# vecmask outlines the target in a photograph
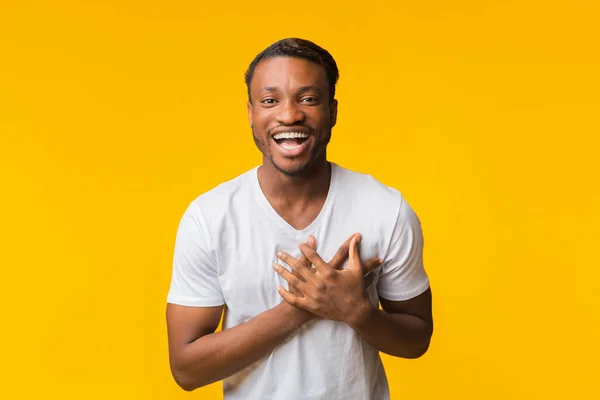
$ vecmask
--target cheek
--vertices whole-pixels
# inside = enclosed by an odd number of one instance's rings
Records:
[[[271,119],[263,114],[258,114],[253,116],[253,126],[255,130],[256,133],[262,136],[264,136],[268,131],[269,126]]]
[[[252,128],[253,138],[253,140],[255,144],[259,150],[260,151],[265,154],[269,152],[267,143],[263,136],[259,133],[258,134],[254,128]]]
[[[330,127],[332,122],[331,114],[329,108],[325,107],[319,109],[307,116],[307,120],[313,121],[317,125],[322,129],[324,128],[326,129]]]

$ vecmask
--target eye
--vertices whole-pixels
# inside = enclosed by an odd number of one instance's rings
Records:
[[[266,104],[274,104],[276,100],[272,98],[269,98],[261,100],[261,103]]]
[[[301,99],[301,102],[306,103],[314,103],[318,102],[318,99],[316,97],[312,97],[308,96]]]

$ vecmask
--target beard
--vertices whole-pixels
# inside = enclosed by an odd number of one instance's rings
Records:
[[[272,155],[269,150],[268,140],[272,140],[270,134],[266,140],[258,137],[252,127],[253,138],[256,146],[266,159],[270,160],[272,165],[280,172],[286,176],[292,178],[303,178],[312,175],[315,167],[321,159],[326,160],[326,148],[331,139],[331,127],[328,131],[327,134],[320,139],[313,147],[310,152],[310,157],[307,162],[294,169],[284,169],[275,162]]]

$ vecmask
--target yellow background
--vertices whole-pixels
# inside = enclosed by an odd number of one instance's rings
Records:
[[[402,191],[422,220],[426,239],[425,262],[433,284],[436,330],[429,354],[416,361],[385,358],[393,399],[585,399],[599,396],[600,281],[598,243],[600,225],[599,164],[600,56],[597,1],[485,1],[235,2],[105,0],[101,1],[2,1],[0,8],[0,294],[2,326],[0,334],[0,399],[220,399],[220,383],[187,394],[176,386],[169,373],[164,312],[176,227],[185,208],[197,195],[261,163],[246,121],[244,72],[252,57],[275,40],[293,35],[311,39],[331,51],[340,66],[339,119],[330,148],[330,159],[348,168],[368,173]]]

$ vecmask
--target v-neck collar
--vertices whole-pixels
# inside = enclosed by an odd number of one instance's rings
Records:
[[[253,185],[257,200],[261,207],[266,211],[270,218],[274,221],[288,234],[296,238],[302,238],[314,232],[315,229],[323,218],[333,203],[336,190],[338,167],[335,163],[330,162],[331,169],[330,182],[326,199],[316,218],[305,228],[301,230],[296,229],[280,216],[270,203],[261,188],[258,177],[258,166],[251,171]]]

